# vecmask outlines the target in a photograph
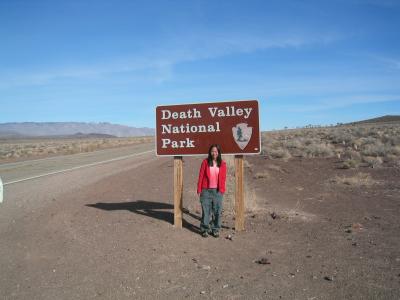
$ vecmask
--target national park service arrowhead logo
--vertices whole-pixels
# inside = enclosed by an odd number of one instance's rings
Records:
[[[235,141],[241,150],[242,150],[246,147],[250,140],[252,135],[252,127],[248,127],[248,123],[240,123],[233,127],[232,130],[233,136]]]

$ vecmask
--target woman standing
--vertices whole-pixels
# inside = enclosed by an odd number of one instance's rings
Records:
[[[207,237],[210,232],[215,237],[219,237],[219,231],[221,227],[221,218],[223,194],[225,193],[226,171],[226,163],[222,159],[220,145],[214,144],[210,146],[208,153],[208,158],[204,159],[201,165],[198,179],[197,192],[200,197],[200,200],[202,208],[202,215],[200,227],[201,233],[203,237]],[[212,219],[211,228],[210,227],[210,215],[212,215]]]

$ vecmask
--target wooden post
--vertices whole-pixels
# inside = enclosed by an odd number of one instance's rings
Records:
[[[244,212],[245,208],[244,203],[244,172],[243,155],[235,155],[235,231],[244,231]]]
[[[183,163],[182,156],[174,156],[174,227],[178,228],[182,228],[182,214],[183,194]]]

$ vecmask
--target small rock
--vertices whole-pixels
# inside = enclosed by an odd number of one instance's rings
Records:
[[[272,219],[274,219],[278,218],[278,215],[274,212],[272,212],[271,215]]]
[[[333,281],[333,277],[331,276],[324,276],[324,280],[329,281]]]
[[[268,258],[264,257],[256,261],[256,263],[261,264],[270,264],[270,260],[269,262]]]
[[[344,230],[346,231],[344,232],[348,233],[352,233],[352,230],[349,228],[348,228]]]
[[[363,228],[362,224],[358,223],[353,223],[352,226],[353,229],[358,230],[362,230]]]
[[[195,264],[196,263],[198,262],[196,258],[192,258],[192,260]]]
[[[226,285],[223,285],[223,289],[227,288],[228,287],[230,286],[228,284],[224,284]]]
[[[202,295],[206,293],[206,291],[201,291],[200,294],[202,294]]]
[[[203,270],[207,270],[207,271],[211,270],[211,267],[207,265],[202,265],[201,268]]]
[[[357,246],[357,242],[353,242],[352,245],[353,246],[357,247],[355,246]]]
[[[230,234],[229,233],[226,237],[226,239],[233,241],[231,240],[233,240],[233,236]]]

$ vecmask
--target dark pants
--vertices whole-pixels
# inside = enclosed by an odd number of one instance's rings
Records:
[[[210,220],[212,216],[211,229],[214,232],[218,232],[221,227],[221,223],[222,205],[223,195],[216,190],[218,189],[203,189],[200,195],[200,200],[202,208],[202,215],[200,227],[201,232],[210,232]]]

